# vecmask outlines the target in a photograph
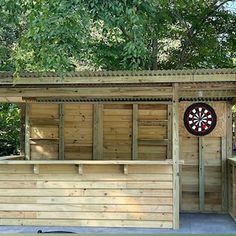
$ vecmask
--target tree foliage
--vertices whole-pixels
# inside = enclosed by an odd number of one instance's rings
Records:
[[[0,104],[0,156],[8,155],[13,154],[19,154],[20,142],[20,110],[18,106],[13,104]]]
[[[227,4],[235,2],[227,0],[194,0],[190,1],[184,0],[100,0],[41,0],[37,1],[27,0],[2,0],[0,4],[1,10],[1,23],[0,39],[2,47],[0,49],[0,69],[18,71],[22,70],[37,71],[56,71],[60,73],[67,71],[80,70],[84,68],[113,70],[122,69],[161,69],[206,68],[233,67],[235,55],[235,27],[236,17],[235,13],[227,8]]]

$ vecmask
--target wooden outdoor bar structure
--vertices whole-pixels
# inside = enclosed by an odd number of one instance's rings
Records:
[[[0,225],[84,226],[119,227],[179,228],[179,212],[229,212],[236,221],[236,160],[232,156],[232,115],[231,108],[236,98],[236,69],[231,69],[203,70],[143,71],[77,72],[69,74],[62,78],[53,73],[24,73],[14,79],[11,73],[0,73],[0,102],[20,103],[24,125],[22,129],[22,139],[25,144],[19,160],[9,157],[0,159]],[[184,126],[184,114],[188,106],[199,102],[208,104],[213,108],[217,116],[217,124],[212,132],[204,136],[191,135]]]

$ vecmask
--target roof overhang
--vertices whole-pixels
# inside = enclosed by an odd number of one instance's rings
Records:
[[[173,83],[179,83],[179,100],[201,101],[205,100],[220,101],[231,100],[236,98],[236,69],[200,69],[198,70],[174,70],[152,71],[122,71],[76,72],[67,74],[62,78],[55,73],[21,73],[17,79],[12,73],[4,72],[0,72],[0,102],[80,102],[145,102],[171,101],[173,96]]]

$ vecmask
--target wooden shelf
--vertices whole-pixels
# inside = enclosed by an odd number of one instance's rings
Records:
[[[236,156],[235,156],[231,158],[226,159],[231,163],[231,164],[236,165]]]
[[[122,161],[110,160],[112,161],[94,160],[2,160],[1,159],[0,164],[34,164],[32,165],[39,164],[59,164],[63,165],[68,164],[82,165],[80,164],[93,165],[172,165],[173,163],[173,161],[169,159],[161,161],[136,161],[137,160]],[[181,160],[180,163],[181,164],[182,164]]]
[[[30,140],[59,140],[59,138],[30,138]]]

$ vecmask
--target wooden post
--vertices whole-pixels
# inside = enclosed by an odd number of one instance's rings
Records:
[[[198,140],[199,148],[199,204],[200,212],[203,212],[205,209],[205,171],[204,154],[204,139],[203,137],[199,137]]]
[[[179,202],[180,212],[182,209],[182,204],[183,196],[182,192],[183,192],[182,186],[182,182],[183,168],[182,167],[184,166],[180,165],[179,168],[179,184],[180,182],[179,187],[179,200],[180,204]]]
[[[225,161],[227,161],[227,158],[232,158],[232,131],[233,133],[232,124],[232,105],[231,103],[227,103],[226,112],[226,141],[225,139],[226,143],[225,147],[226,149],[226,154]],[[228,203],[228,192],[226,188],[224,195],[225,197],[226,195],[226,200]],[[228,175],[227,170],[227,168],[226,167],[224,175],[226,176]],[[225,210],[228,210],[229,204],[227,204],[226,208],[228,208]],[[233,201],[234,202],[235,202],[234,198]],[[223,172],[221,173],[223,174]],[[223,179],[223,175],[222,176]],[[222,196],[223,198],[223,195]]]
[[[226,130],[226,137],[227,153],[227,158],[232,158],[232,131],[233,133],[232,126],[232,104],[228,103],[227,104],[227,118],[226,125],[227,123]]]
[[[178,84],[174,82],[173,87],[173,93],[172,114],[172,149],[173,169],[173,228],[178,230],[179,226],[179,107],[178,88]]]
[[[37,174],[38,175],[40,171],[39,170],[39,165],[38,164],[34,164],[33,166],[33,170],[34,174]]]
[[[79,175],[83,175],[83,166],[84,165],[80,164],[78,166],[78,173]]]
[[[234,164],[232,166],[232,201],[233,199],[232,204],[232,211],[233,217],[236,221],[235,217],[236,219],[236,185],[235,187],[236,183],[236,177],[235,168],[236,168]]]
[[[132,160],[137,160],[138,158],[138,104],[133,104],[133,109],[132,126]]]
[[[226,148],[226,137],[221,137],[221,157],[222,179],[222,210],[223,212],[227,212],[228,208],[227,207],[228,198],[227,189],[227,165]]]
[[[64,160],[64,104],[59,104],[59,160]]]
[[[28,104],[26,104],[25,111],[25,158],[26,160],[30,160],[30,123],[29,119],[30,113],[29,115],[30,111],[30,105]]]
[[[103,157],[103,105],[101,104],[94,104],[93,117],[93,159],[96,160],[101,160]]]
[[[128,175],[128,165],[126,164],[124,164],[124,174],[127,175]]]
[[[231,216],[232,216],[233,208],[232,210],[233,206],[233,181],[232,177],[233,179],[233,163],[232,165],[229,161],[227,164],[228,174],[227,178],[227,182],[228,192],[227,190],[228,196],[228,210]]]
[[[167,126],[168,124],[167,130],[168,128],[168,132],[167,136],[168,134],[167,154],[167,158],[170,159],[172,158],[172,141],[171,137],[172,131],[172,112],[171,105],[168,105],[168,119]]]

